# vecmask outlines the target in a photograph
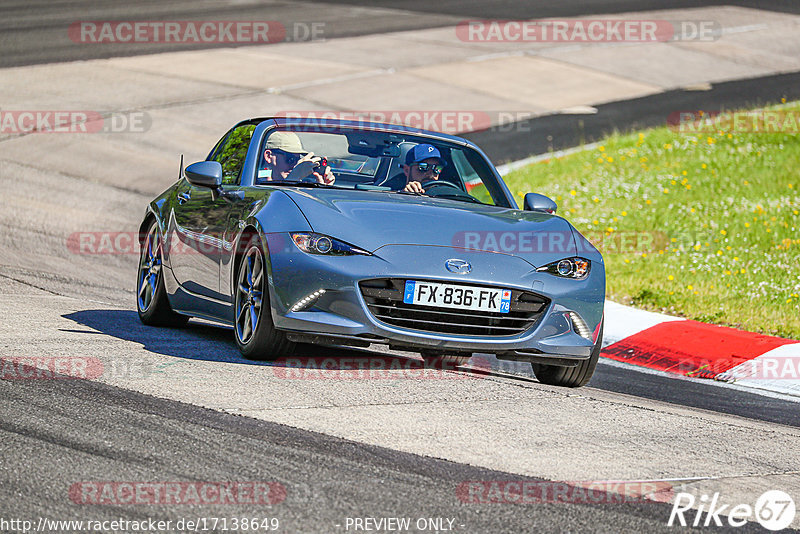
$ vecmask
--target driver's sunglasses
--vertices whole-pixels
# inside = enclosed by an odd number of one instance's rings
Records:
[[[293,166],[297,164],[301,157],[300,155],[283,151],[279,149],[273,149],[274,153],[282,155],[286,161],[288,165],[292,165]]]
[[[419,170],[424,173],[430,170],[437,175],[441,173],[444,168],[444,164],[435,164],[424,162],[416,164]]]

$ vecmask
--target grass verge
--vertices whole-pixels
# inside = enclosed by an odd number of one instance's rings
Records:
[[[734,128],[722,123],[686,132],[674,126],[609,137],[596,148],[536,163],[508,174],[506,181],[520,202],[525,192],[541,192],[557,201],[560,212],[603,251],[608,277],[608,299],[642,308],[778,336],[800,339],[800,124],[800,101],[787,105],[759,111],[753,115],[762,117],[777,113],[782,133],[754,133],[745,121]]]

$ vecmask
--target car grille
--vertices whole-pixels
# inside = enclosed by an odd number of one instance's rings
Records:
[[[408,304],[403,302],[405,279],[368,279],[359,283],[361,292],[372,315],[378,320],[390,325],[428,332],[451,334],[481,336],[513,336],[524,332],[537,323],[549,304],[549,299],[531,292],[513,289],[509,313],[489,312],[425,306]],[[461,285],[485,287],[474,284],[458,283]]]

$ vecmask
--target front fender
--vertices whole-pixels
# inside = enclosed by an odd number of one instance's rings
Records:
[[[242,256],[246,251],[251,235],[257,235],[265,255],[269,287],[273,287],[272,255],[282,253],[288,245],[294,246],[289,237],[289,232],[312,232],[311,226],[297,205],[282,191],[274,190],[249,206],[249,209],[241,214],[237,224],[239,230],[232,242],[231,254],[221,264],[221,280],[229,283],[227,290],[233,303],[234,297],[233,290],[236,286],[237,269]]]
[[[174,200],[177,187],[179,182],[176,182],[146,205],[144,216],[138,230],[138,241],[140,246],[143,244],[145,235],[149,229],[150,221],[155,219],[159,229],[162,241],[162,245],[166,235],[166,222],[168,218],[169,211],[169,207]]]

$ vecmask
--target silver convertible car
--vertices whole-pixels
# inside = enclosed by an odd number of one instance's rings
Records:
[[[270,359],[290,355],[297,342],[357,346],[386,343],[392,349],[420,352],[425,359],[448,358],[461,363],[475,353],[494,354],[499,359],[530,362],[540,382],[570,387],[586,385],[594,371],[602,344],[605,274],[602,256],[570,223],[555,214],[557,204],[543,195],[527,193],[522,210],[492,164],[477,146],[460,137],[389,124],[313,119],[261,118],[242,121],[223,136],[204,161],[187,166],[177,181],[148,205],[140,230],[141,253],[137,283],[138,316],[147,325],[182,325],[192,316],[231,325],[237,346],[247,359]]]

